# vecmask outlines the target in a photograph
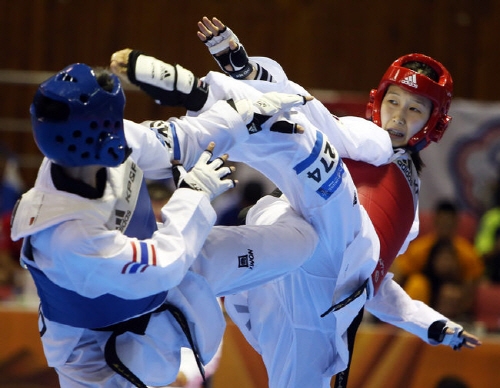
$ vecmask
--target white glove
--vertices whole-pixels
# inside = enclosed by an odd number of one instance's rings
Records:
[[[227,177],[234,171],[229,167],[223,167],[224,163],[227,158],[227,154],[210,162],[215,144],[212,142],[202,154],[192,169],[186,173],[182,165],[173,165],[174,179],[178,188],[182,187],[186,187],[206,193],[211,201],[219,195],[235,186],[235,181]]]
[[[257,101],[251,101],[246,99],[235,102],[231,100],[227,101],[241,114],[243,120],[247,125],[248,130],[251,135],[262,130],[262,126],[268,119],[277,114],[290,111],[294,107],[302,105],[313,98],[295,94],[290,94],[274,92],[264,93]],[[278,121],[269,128],[272,131],[287,133],[293,133],[297,132],[297,125],[293,123],[285,121]]]

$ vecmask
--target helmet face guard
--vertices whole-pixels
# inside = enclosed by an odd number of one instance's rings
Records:
[[[445,67],[437,61],[429,57],[422,54],[410,54],[399,58],[394,62],[390,66],[382,78],[377,89],[373,89],[370,94],[370,98],[366,112],[366,118],[371,120],[378,125],[382,127],[381,114],[380,115],[382,101],[390,85],[396,85],[408,91],[430,99],[432,103],[432,110],[429,118],[425,126],[408,141],[408,146],[412,151],[417,152],[423,149],[431,142],[438,142],[443,135],[451,120],[451,117],[447,115],[451,103],[453,87],[453,82],[451,76]],[[439,78],[437,82],[426,76],[403,66],[407,63],[415,61],[423,63],[429,66],[437,73]]]
[[[56,163],[68,167],[95,165],[114,167],[123,163],[130,153],[125,137],[123,123],[125,100],[125,95],[118,79],[114,74],[109,74],[113,82],[112,90],[107,91],[100,86],[92,69],[84,64],[74,64],[67,67],[41,84],[35,95],[30,111],[35,141],[43,154]]]

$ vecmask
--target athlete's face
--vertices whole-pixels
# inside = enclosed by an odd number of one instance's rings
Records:
[[[382,101],[381,108],[381,114],[382,128],[389,133],[393,147],[401,147],[406,146],[411,137],[422,129],[430,117],[432,106],[430,99],[421,96],[407,91],[396,85],[390,85]]]

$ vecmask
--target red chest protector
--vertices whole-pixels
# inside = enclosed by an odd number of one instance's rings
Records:
[[[352,177],[358,192],[359,200],[367,212],[373,224],[380,241],[380,257],[372,276],[375,293],[404,243],[413,223],[416,209],[418,190],[418,179],[414,178],[415,170],[411,161],[398,159],[390,164],[377,167],[364,162],[355,161],[348,159],[343,159]]]

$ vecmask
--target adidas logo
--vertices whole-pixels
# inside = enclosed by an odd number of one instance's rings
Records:
[[[406,77],[400,82],[403,84],[405,84],[416,89],[418,88],[417,79],[415,74],[413,74],[411,75]]]
[[[160,78],[162,80],[169,79],[167,78],[171,77],[171,73],[166,69],[163,71],[162,72]]]
[[[162,80],[162,81],[171,77],[172,75],[169,70],[168,67],[164,66],[161,66],[160,71],[160,80]]]
[[[131,216],[131,212],[129,210],[125,211],[117,209],[115,209],[115,222],[116,230],[124,231],[126,227]]]

